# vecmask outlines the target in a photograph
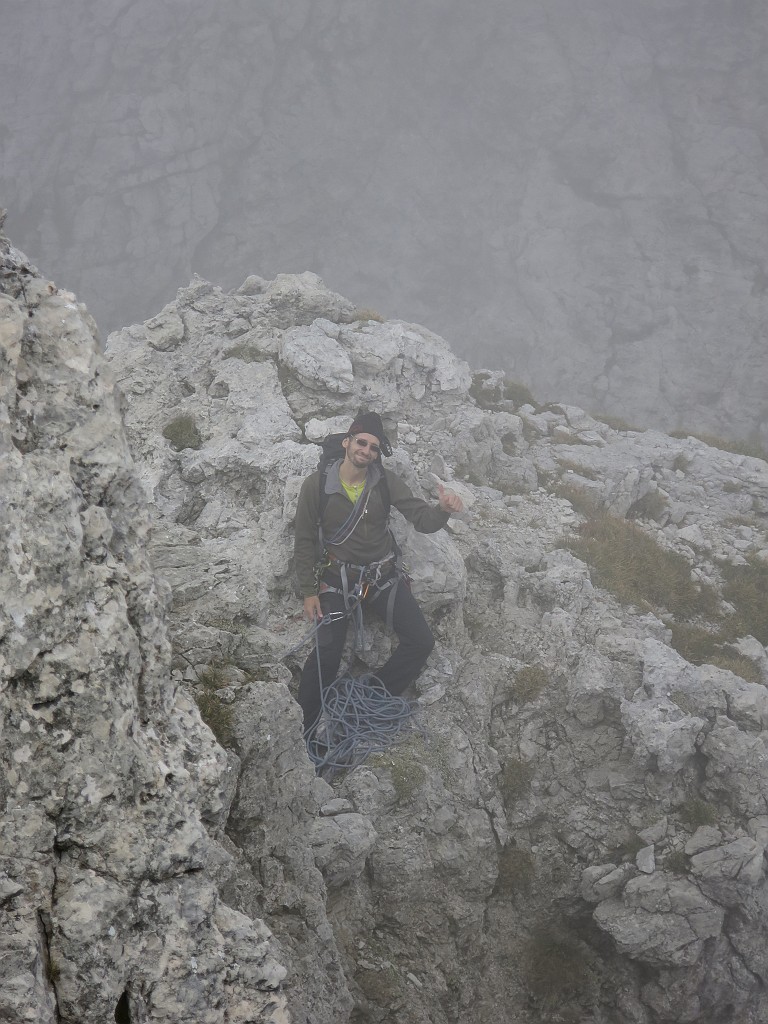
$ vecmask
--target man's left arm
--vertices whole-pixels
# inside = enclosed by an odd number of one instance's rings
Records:
[[[439,485],[439,503],[437,507],[414,496],[410,489],[400,477],[387,471],[387,482],[389,489],[391,502],[414,526],[418,532],[427,533],[437,532],[446,525],[451,513],[463,511],[463,504],[459,496]]]

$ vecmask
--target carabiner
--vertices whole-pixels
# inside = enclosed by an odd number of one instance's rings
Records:
[[[346,613],[341,611],[329,612],[320,619],[318,625],[320,626],[329,624],[332,622],[346,617]]]

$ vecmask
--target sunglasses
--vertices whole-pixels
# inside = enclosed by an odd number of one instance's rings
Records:
[[[357,446],[363,449],[369,448],[373,455],[380,455],[381,449],[379,445],[367,441],[367,440],[359,438],[357,435],[352,438]]]

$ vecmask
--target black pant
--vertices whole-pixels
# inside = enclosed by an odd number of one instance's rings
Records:
[[[400,695],[420,674],[434,646],[434,637],[417,603],[405,582],[399,581],[395,595],[392,622],[399,644],[385,664],[374,673],[392,695]],[[343,651],[349,620],[346,616],[321,627],[318,633],[318,641],[323,687],[327,687],[336,679]],[[305,731],[315,722],[321,706],[317,653],[314,649],[305,663],[300,682],[298,698],[303,711]],[[379,592],[375,599],[368,597],[362,604],[381,619],[386,620],[390,589]],[[319,595],[323,614],[345,610],[342,593],[327,592]]]

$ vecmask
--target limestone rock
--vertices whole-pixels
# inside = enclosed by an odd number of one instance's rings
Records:
[[[704,878],[719,876],[741,880],[755,886],[762,876],[764,870],[763,855],[765,849],[749,837],[743,837],[721,847],[704,851],[694,855],[691,862],[693,872]]]
[[[2,895],[0,1018],[9,1021],[104,1022],[119,1010],[135,1019],[284,1022],[285,1000],[279,989],[286,970],[275,960],[275,946],[265,925],[232,909],[222,901],[212,878],[232,858],[214,838],[228,807],[227,757],[171,678],[166,618],[169,587],[155,576],[147,554],[149,526],[145,494],[128,450],[110,375],[101,356],[93,322],[74,296],[44,281],[0,235],[0,470],[3,510],[0,520],[0,688],[3,718],[0,844]],[[166,352],[178,327],[170,316],[158,329]]]
[[[323,874],[329,888],[337,887],[359,876],[364,867],[366,859],[376,844],[377,835],[370,822],[365,816],[353,813],[334,814],[331,818],[317,818],[312,825],[309,836],[309,842],[314,852],[316,864]]]
[[[309,328],[295,328],[285,332],[280,348],[280,359],[288,370],[294,372],[307,387],[343,393],[348,393],[352,390],[353,378],[352,364],[343,349],[334,338],[335,325],[317,319]]]
[[[691,838],[685,845],[685,853],[691,856],[716,846],[719,846],[722,841],[722,834],[720,830],[711,826],[700,826],[695,832]]]
[[[610,933],[621,950],[630,957],[655,966],[692,966],[702,954],[705,942],[720,933],[724,912],[709,900],[689,881],[670,878],[659,872],[631,879],[624,888],[621,900],[613,899],[601,903],[593,914],[599,926]]]
[[[679,707],[671,701],[661,700],[637,702],[625,705],[624,718],[634,749],[638,755],[655,758],[660,772],[677,772],[691,761],[703,736],[705,723],[702,719],[684,715]]]
[[[230,751],[231,785],[205,812],[233,858],[214,871],[221,893],[236,911],[266,920],[289,976],[290,1010],[335,1024],[355,1013],[363,1020],[409,1019],[415,1024],[481,1019],[500,1024],[531,996],[526,968],[540,928],[552,927],[552,905],[562,909],[558,934],[621,982],[621,1024],[647,1024],[657,1012],[695,1021],[741,1006],[745,1024],[759,1024],[768,1004],[745,964],[759,964],[765,880],[743,840],[764,844],[764,688],[729,668],[688,662],[671,646],[678,621],[665,602],[620,601],[586,556],[564,547],[598,511],[628,518],[628,529],[678,560],[700,587],[712,588],[717,615],[728,615],[723,565],[751,565],[764,542],[757,506],[768,499],[768,467],[694,440],[610,428],[572,406],[522,407],[501,388],[479,392],[466,368],[434,334],[403,322],[352,321],[323,309],[311,320],[316,283],[296,279],[278,317],[264,296],[279,289],[258,278],[229,294],[198,279],[162,313],[185,324],[178,348],[154,349],[146,325],[112,336],[108,354],[121,379],[127,428],[145,481],[155,531],[150,552],[175,593],[171,621],[176,671],[208,706]],[[468,513],[434,536],[417,535],[393,514],[393,525],[414,577],[414,590],[433,626],[437,645],[415,688],[428,739],[415,737],[329,784],[315,777],[303,749],[294,685],[305,650],[283,656],[305,636],[290,566],[294,509],[301,479],[317,465],[320,439],[346,427],[360,408],[379,408],[395,449],[388,463],[425,500],[436,501],[436,477],[468,496]],[[374,669],[392,650],[392,639],[381,625],[368,622],[355,665]],[[309,369],[297,339],[328,347],[341,372],[326,381],[322,361]],[[598,945],[578,929],[587,901],[612,940]],[[95,551],[109,543],[107,526],[94,514],[82,527]],[[694,870],[694,856],[739,843],[712,866]],[[687,846],[702,823],[722,837],[700,849]],[[763,663],[753,654],[729,664],[750,676]],[[187,416],[197,429],[162,435],[171,421]],[[608,1013],[594,992],[583,1013]],[[705,545],[679,534],[697,524]]]
[[[636,870],[633,865],[625,864],[618,866],[610,864],[592,866],[584,869],[581,879],[581,891],[583,898],[589,902],[598,903],[616,896],[620,894],[629,879],[635,876]]]
[[[645,874],[652,874],[655,869],[655,858],[653,845],[640,849],[636,856],[636,864],[639,870]]]

